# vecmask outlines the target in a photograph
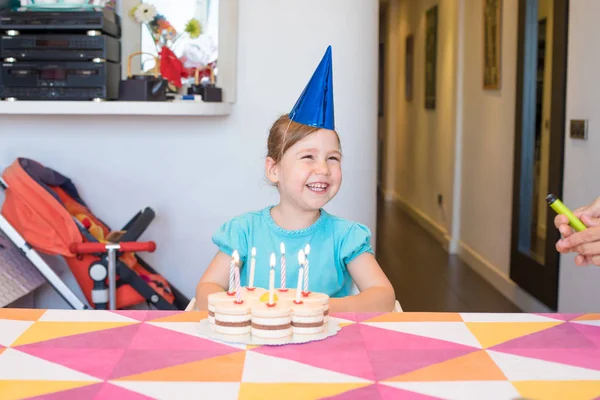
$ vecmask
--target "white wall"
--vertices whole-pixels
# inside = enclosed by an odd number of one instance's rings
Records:
[[[518,5],[516,1],[504,1],[503,6],[501,48],[502,59],[501,70],[501,89],[496,91],[483,91],[483,69],[482,2],[474,2],[465,8],[464,87],[462,182],[460,239],[462,243],[483,258],[502,274],[508,275],[510,260],[510,241],[512,206],[512,200],[516,72]]]
[[[323,55],[327,45],[332,44],[333,56],[336,126],[341,136],[344,153],[344,181],[341,191],[331,204],[329,211],[366,224],[375,232],[376,212],[376,161],[378,0],[359,0],[349,7],[347,0],[255,0],[239,2],[238,98],[231,116],[216,118],[172,117],[0,116],[0,166],[4,167],[20,156],[32,158],[72,178],[93,211],[113,228],[118,228],[142,207],[151,206],[158,216],[141,240],[156,240],[157,252],[144,257],[188,297],[193,295],[196,284],[216,250],[209,238],[222,222],[238,214],[277,202],[276,192],[264,182],[263,166],[268,129],[277,116],[290,110]]]
[[[455,124],[457,7],[458,0],[439,1],[433,0],[420,1],[400,0],[390,2],[388,47],[393,53],[388,61],[391,90],[387,93],[389,123],[388,128],[388,147],[396,154],[387,155],[395,161],[387,163],[396,171],[386,182],[389,191],[415,212],[444,232],[450,232],[452,203]],[[436,108],[432,110],[424,108],[425,88],[425,70],[426,10],[438,3],[437,67],[436,76]],[[406,36],[414,35],[413,97],[410,102],[405,99]],[[443,209],[438,208],[437,195],[442,193],[444,200]]]
[[[600,63],[600,43],[595,40],[589,40],[583,43],[584,39],[597,37],[600,31],[597,18],[600,13],[600,2],[593,0],[570,1],[569,14],[569,34],[568,49],[569,57],[567,69],[567,109],[566,113],[567,127],[570,119],[589,119],[588,141],[572,140],[567,135],[565,143],[565,154],[563,198],[565,203],[573,209],[591,202],[600,195],[600,182],[597,177],[600,166],[600,140],[597,120],[593,119],[600,117],[600,104],[598,100],[599,82],[597,78],[597,67]],[[597,312],[600,302],[600,268],[596,267],[581,268],[574,264],[572,255],[561,256],[561,265],[559,287],[559,310],[565,312]]]

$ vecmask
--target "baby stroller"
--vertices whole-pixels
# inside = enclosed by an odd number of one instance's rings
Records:
[[[113,231],[90,211],[69,178],[28,158],[19,158],[5,170],[0,180],[0,187],[5,190],[5,198],[0,214],[0,228],[22,251],[55,290],[75,309],[85,309],[90,308],[77,297],[36,251],[50,255],[59,255],[64,258],[91,307],[97,309],[119,309],[130,308],[145,303],[159,310],[184,310],[189,301],[163,277],[142,260],[136,252],[155,250],[155,242],[136,242],[154,218],[154,211],[148,207],[138,213],[119,231]]]

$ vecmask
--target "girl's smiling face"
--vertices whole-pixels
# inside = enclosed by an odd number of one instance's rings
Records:
[[[342,156],[338,136],[333,130],[320,129],[289,147],[282,157],[279,163],[267,159],[266,169],[270,180],[277,184],[282,202],[286,202],[303,211],[314,211],[323,207],[338,193],[342,179],[341,162]]]

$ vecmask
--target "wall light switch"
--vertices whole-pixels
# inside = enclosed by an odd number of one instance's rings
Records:
[[[588,120],[570,120],[570,137],[573,139],[587,140],[587,130]]]

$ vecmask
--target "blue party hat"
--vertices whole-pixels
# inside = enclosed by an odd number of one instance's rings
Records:
[[[307,125],[331,130],[335,130],[333,90],[331,45],[327,47],[325,54],[289,115],[290,119],[296,122]]]

